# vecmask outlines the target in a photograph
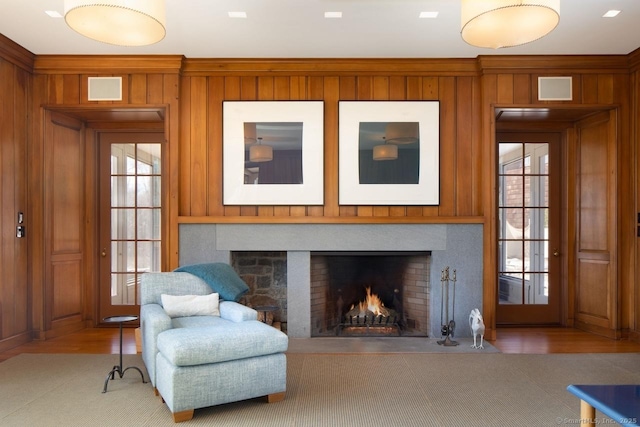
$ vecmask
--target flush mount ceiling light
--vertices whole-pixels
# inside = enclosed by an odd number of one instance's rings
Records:
[[[517,46],[531,42],[541,38],[550,33],[558,25],[560,17],[560,0],[462,0],[461,27],[461,34],[464,41],[473,46],[494,49]]]
[[[373,151],[373,160],[378,161],[390,160],[394,160],[398,158],[398,149],[397,145],[386,143],[389,142],[385,140],[385,143],[380,145],[374,146]]]
[[[386,127],[386,141],[389,143],[402,145],[414,143],[419,141],[419,122],[389,122]]]
[[[266,145],[262,145],[261,142],[262,138],[257,138],[257,143],[250,146],[249,158],[251,162],[265,162],[273,160],[273,147]]]
[[[82,35],[94,40],[110,44],[122,46],[143,46],[157,43],[165,37],[165,5],[164,0],[107,0],[97,1],[75,0],[64,0],[65,21],[72,29]]]

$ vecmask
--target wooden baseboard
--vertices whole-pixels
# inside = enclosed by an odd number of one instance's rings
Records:
[[[622,338],[622,331],[610,329],[576,320],[574,326],[575,328],[598,335],[606,337],[612,339],[617,340]]]
[[[33,340],[29,332],[25,332],[20,334],[10,337],[0,341],[0,352],[3,352],[29,342]]]
[[[51,329],[44,332],[45,339],[49,339],[70,334],[70,333],[77,332],[86,328],[85,322],[79,319],[75,321],[66,321],[54,322]]]

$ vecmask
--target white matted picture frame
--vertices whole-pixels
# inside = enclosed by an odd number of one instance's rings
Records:
[[[323,176],[324,110],[322,101],[224,101],[223,106],[223,205],[322,205],[324,200]]]
[[[339,101],[339,205],[439,205],[439,101]]]

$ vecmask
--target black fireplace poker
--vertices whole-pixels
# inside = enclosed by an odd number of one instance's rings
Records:
[[[441,271],[441,334],[444,339],[437,341],[438,345],[449,346],[456,346],[460,343],[451,339],[454,335],[455,331],[455,297],[456,275],[456,270],[454,269],[451,277],[449,273],[449,265]],[[449,303],[450,283],[452,283],[452,315],[450,320],[449,316]]]

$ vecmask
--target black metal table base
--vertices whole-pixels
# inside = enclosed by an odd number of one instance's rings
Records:
[[[115,379],[116,372],[122,379],[127,370],[132,369],[137,370],[140,374],[142,379],[142,383],[146,383],[144,376],[141,370],[134,366],[128,367],[123,370],[123,365],[122,342],[123,338],[122,337],[122,326],[125,321],[137,320],[137,316],[114,316],[103,319],[104,321],[111,322],[118,322],[119,324],[120,339],[119,358],[119,365],[115,365],[112,369],[108,374],[105,380],[104,387],[102,393],[106,393],[108,385],[109,380]]]
[[[134,366],[128,367],[122,370],[122,365],[118,366],[114,366],[107,376],[105,381],[104,386],[102,393],[106,393],[109,380],[115,379],[115,374],[118,373],[119,377],[122,379],[127,370],[132,369],[137,370],[140,374],[142,378],[142,383],[146,383],[144,376],[141,370]]]

